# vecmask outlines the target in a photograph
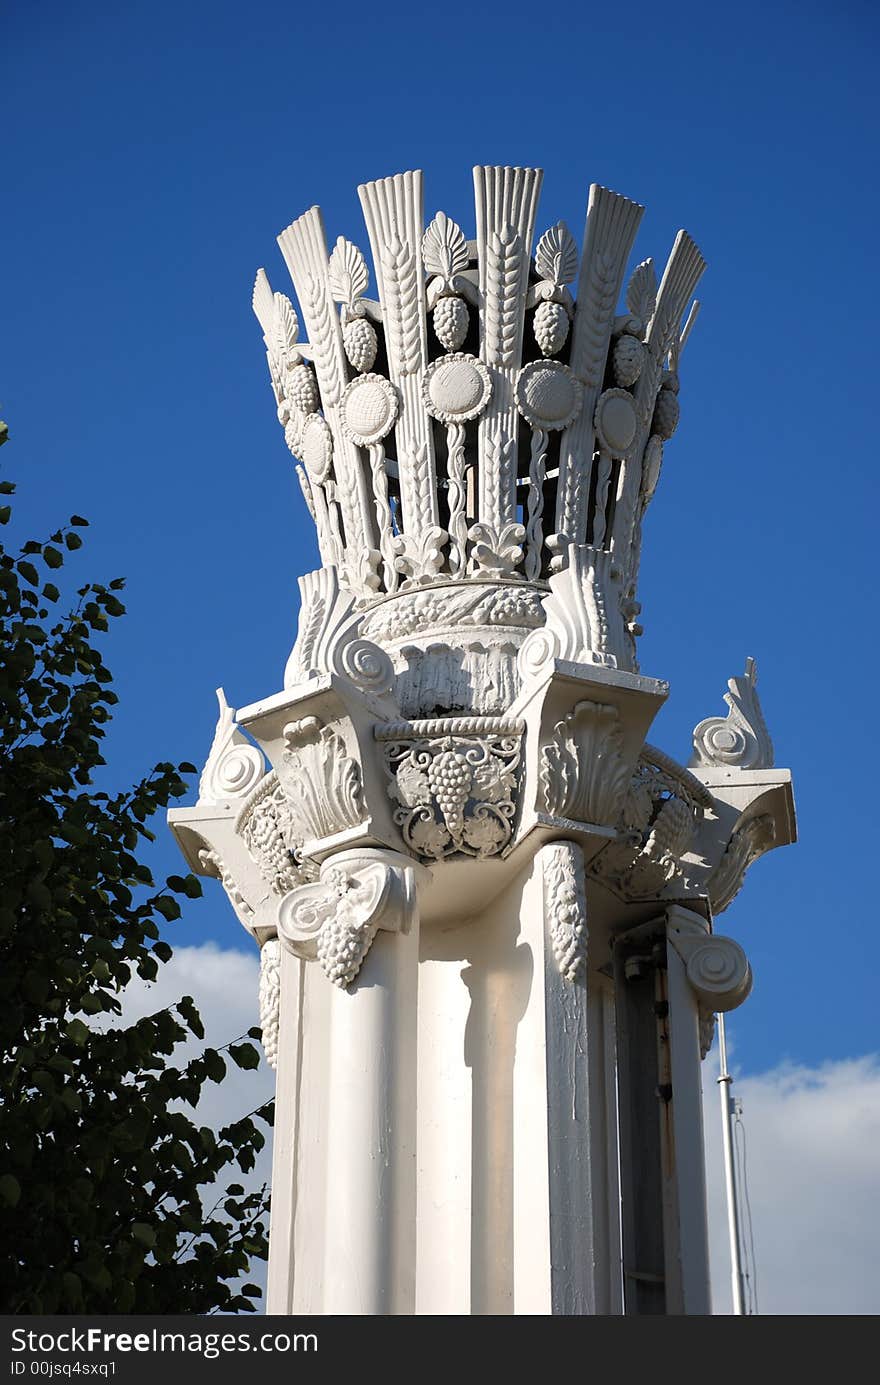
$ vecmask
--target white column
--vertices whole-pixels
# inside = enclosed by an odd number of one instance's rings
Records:
[[[708,1226],[703,1129],[698,1001],[687,977],[686,966],[672,945],[667,947],[667,972],[669,1063],[672,1099],[668,1107],[673,1126],[671,1140],[663,1142],[664,1174],[669,1193],[665,1208],[668,1220],[666,1231],[666,1314],[711,1315],[708,1243]]]
[[[329,1007],[328,1136],[327,1147],[323,1308],[324,1314],[357,1315],[413,1314],[415,1305],[418,919],[413,909],[407,933],[379,930],[351,990],[332,988]]]

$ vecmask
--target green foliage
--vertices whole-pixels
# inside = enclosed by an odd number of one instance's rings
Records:
[[[134,975],[151,980],[172,954],[159,929],[181,913],[176,896],[195,899],[202,892],[196,876],[172,876],[159,888],[137,853],[143,840],[153,840],[147,821],[182,793],[192,766],[162,763],[125,794],[97,791],[93,774],[103,763],[101,743],[116,700],[109,672],[93,642],[125,610],[117,594],[123,582],[82,586],[72,612],[56,614],[62,592],[45,574],[61,568],[87,522],[76,515],[47,542],[29,541],[13,553],[0,544],[0,1154],[0,1308],[7,1313],[188,1313],[253,1311],[254,1286],[235,1283],[266,1250],[266,1191],[248,1193],[236,1182],[220,1189],[232,1167],[250,1171],[265,1138],[257,1122],[271,1123],[271,1103],[216,1132],[197,1126],[183,1108],[194,1108],[206,1082],[222,1082],[228,1068],[220,1051],[207,1048],[178,1067],[173,1054],[190,1035],[202,1041],[205,1032],[192,998],[126,1026],[108,1022],[121,1011],[120,995]],[[252,1044],[235,1040],[225,1048],[239,1068],[254,1068],[260,1060]],[[219,1199],[206,1213],[201,1190]],[[10,496],[15,487],[3,481],[0,494]]]

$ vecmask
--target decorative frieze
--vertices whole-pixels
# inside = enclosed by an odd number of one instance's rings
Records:
[[[446,718],[376,725],[375,737],[380,742],[389,781],[388,792],[395,804],[394,818],[408,847],[421,859],[433,862],[458,853],[480,858],[501,854],[510,842],[517,809],[517,786],[524,724],[512,719],[489,717]]]
[[[539,593],[521,585],[495,584],[474,581],[466,584],[449,584],[403,594],[393,601],[376,606],[365,613],[360,628],[363,636],[384,646],[427,632],[458,628],[503,627],[532,629],[543,625],[544,613]]]

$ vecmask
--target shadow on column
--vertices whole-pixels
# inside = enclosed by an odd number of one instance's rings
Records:
[[[476,1315],[508,1315],[514,1311],[513,1177],[514,1141],[514,1069],[517,1027],[526,1013],[534,971],[531,947],[516,944],[518,921],[511,919],[508,949],[497,936],[491,950],[494,957],[474,956],[461,974],[470,994],[471,1004],[465,1031],[464,1059],[472,1071],[472,1131],[471,1314]]]

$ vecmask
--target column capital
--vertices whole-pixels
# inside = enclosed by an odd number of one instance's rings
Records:
[[[289,891],[278,904],[278,932],[284,946],[304,960],[317,959],[330,982],[344,990],[350,988],[358,974],[379,928],[389,932],[408,933],[416,913],[418,876],[427,881],[431,874],[400,853],[380,849],[360,848],[340,852],[322,862],[319,879]]]

